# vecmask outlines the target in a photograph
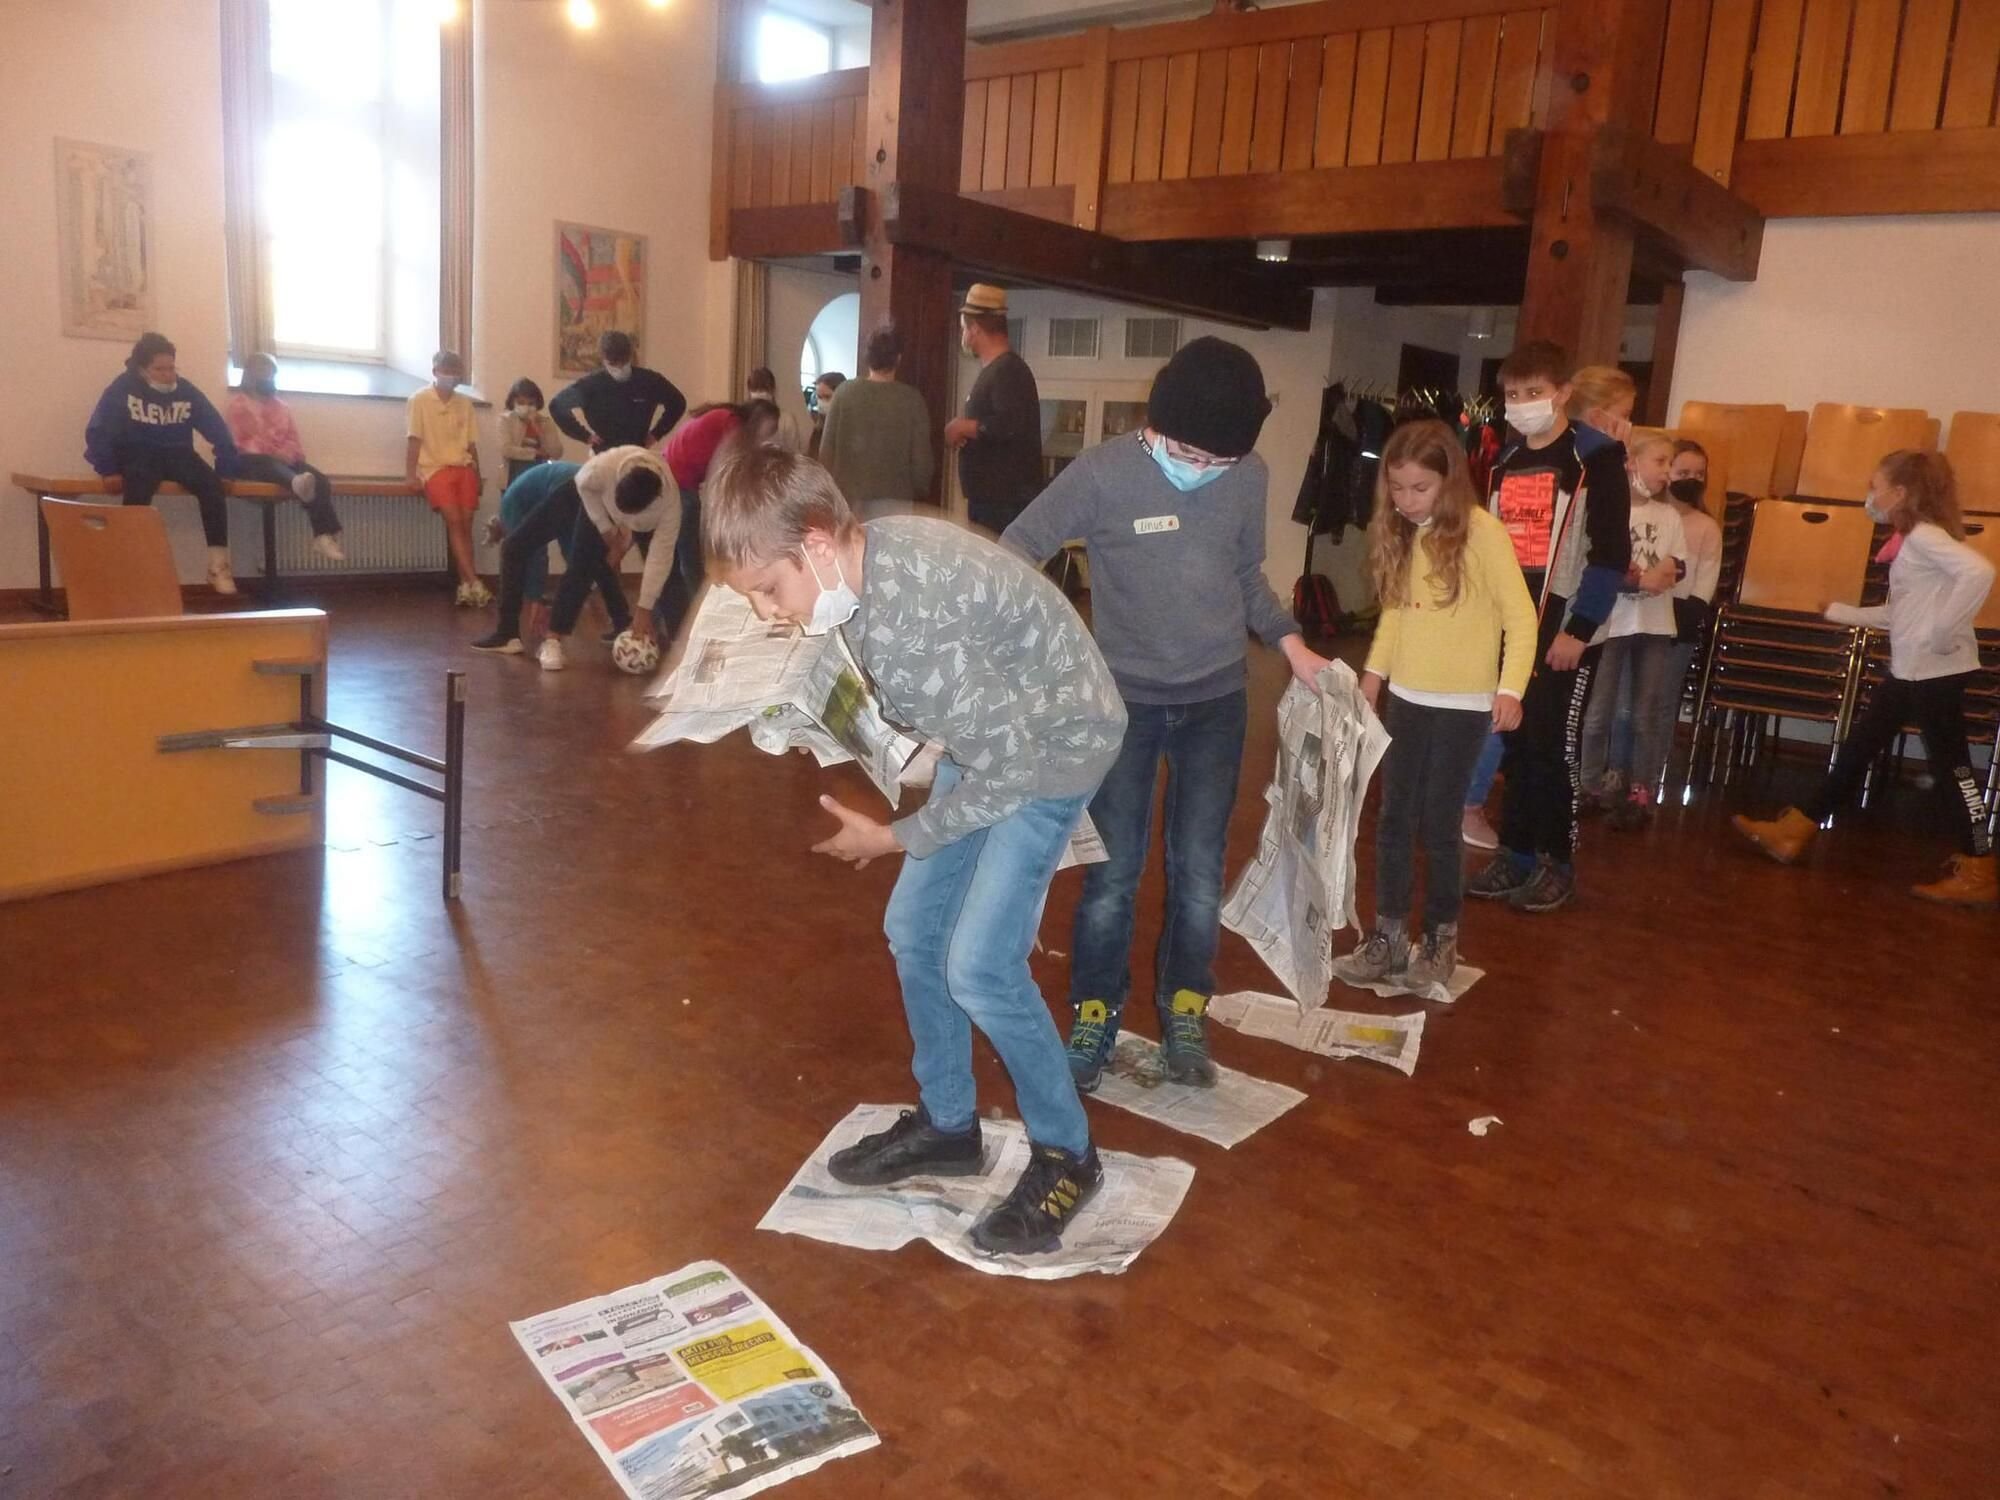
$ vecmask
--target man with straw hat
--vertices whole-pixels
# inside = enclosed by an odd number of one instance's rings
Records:
[[[1026,361],[1012,350],[1007,327],[1007,294],[1002,287],[974,283],[960,310],[961,344],[982,366],[966,401],[965,414],[949,422],[944,430],[945,443],[959,453],[959,478],[973,524],[995,534],[1005,530],[1042,488],[1040,400],[1035,378]]]

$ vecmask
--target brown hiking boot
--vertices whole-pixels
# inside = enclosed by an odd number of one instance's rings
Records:
[[[2000,906],[2000,873],[1996,873],[1995,857],[1956,854],[1951,857],[1951,871],[1945,877],[1931,884],[1913,886],[1910,893],[1919,899],[1957,906],[1989,908]]]
[[[1787,807],[1772,821],[1757,821],[1740,814],[1732,817],[1732,827],[1770,857],[1783,864],[1794,864],[1809,848],[1817,832],[1817,825],[1798,809]]]

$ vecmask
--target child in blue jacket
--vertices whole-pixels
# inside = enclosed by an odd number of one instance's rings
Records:
[[[225,419],[202,392],[176,374],[176,347],[160,333],[147,332],[135,343],[123,373],[104,390],[87,424],[85,456],[96,474],[121,477],[124,505],[149,505],[162,482],[176,482],[197,498],[208,552],[207,580],[217,594],[236,594],[228,551],[226,499],[221,475],[234,472],[238,453]],[[217,463],[214,469],[197,455],[192,440],[197,431],[211,443]]]

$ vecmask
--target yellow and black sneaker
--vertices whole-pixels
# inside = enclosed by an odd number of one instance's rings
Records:
[[[974,1226],[970,1235],[976,1247],[989,1254],[1039,1254],[1057,1249],[1067,1224],[1100,1187],[1103,1173],[1099,1157],[1093,1144],[1081,1158],[1054,1146],[1034,1146],[1029,1164],[1009,1195]]]
[[[1121,1011],[1112,1009],[1104,1000],[1086,999],[1076,1007],[1066,1048],[1068,1063],[1079,1093],[1090,1093],[1096,1090],[1120,1029]]]
[[[1175,992],[1162,1016],[1163,1066],[1167,1077],[1173,1081],[1205,1088],[1215,1087],[1218,1070],[1208,1051],[1205,1012],[1209,998],[1186,988]]]

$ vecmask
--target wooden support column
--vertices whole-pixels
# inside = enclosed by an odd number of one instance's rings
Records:
[[[1554,34],[1544,65],[1552,69],[1551,103],[1537,171],[1529,260],[1519,327],[1521,339],[1551,339],[1565,346],[1577,363],[1616,363],[1632,269],[1633,231],[1629,221],[1600,213],[1593,201],[1591,177],[1596,133],[1605,124],[1649,132],[1657,88],[1667,0],[1560,0],[1553,14]]]
[[[876,208],[892,184],[902,183],[947,194],[957,193],[963,120],[966,0],[873,0],[864,193],[854,196],[863,204],[860,315],[861,340],[883,323],[893,321],[906,340],[901,378],[921,392],[930,413],[934,443],[940,444],[949,409],[958,330],[950,257],[929,247],[891,244]]]

